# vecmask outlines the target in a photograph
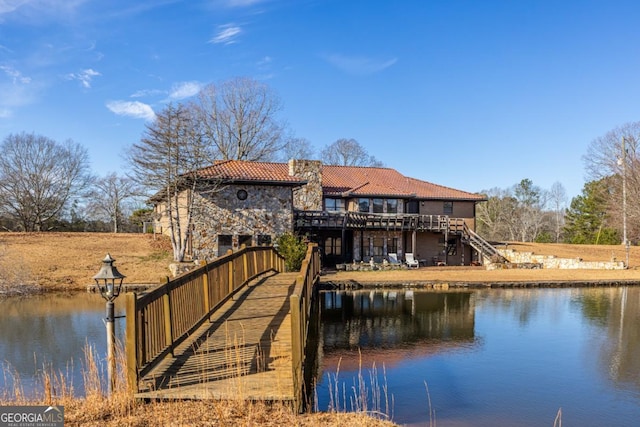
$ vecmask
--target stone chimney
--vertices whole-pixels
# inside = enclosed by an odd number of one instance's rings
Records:
[[[290,176],[294,176],[307,182],[308,183],[301,187],[295,188],[293,192],[293,209],[319,211],[323,210],[322,189],[322,162],[313,160],[301,160],[291,159],[288,163]]]

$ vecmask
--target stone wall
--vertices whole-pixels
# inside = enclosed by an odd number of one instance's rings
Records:
[[[192,249],[194,259],[205,260],[211,260],[222,254],[218,251],[226,251],[226,247],[219,247],[220,235],[232,237],[230,250],[238,250],[243,238],[249,238],[248,244],[254,246],[261,243],[262,236],[268,236],[272,243],[282,234],[293,231],[292,192],[291,187],[258,185],[228,185],[214,192],[202,192],[194,199]],[[246,200],[241,200],[237,195],[243,189],[247,194]]]
[[[323,211],[322,170],[322,162],[311,160],[297,160],[293,159],[288,162],[289,168],[289,175],[305,180],[307,184],[293,189],[293,203],[295,208],[299,210],[318,211]]]
[[[539,264],[546,269],[596,269],[613,270],[626,269],[623,261],[584,261],[579,258],[558,258],[552,255],[537,255],[531,252],[520,252],[509,249],[497,249],[503,256],[512,263],[519,264]]]

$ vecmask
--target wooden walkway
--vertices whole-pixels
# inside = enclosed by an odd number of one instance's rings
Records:
[[[135,396],[142,399],[225,399],[294,401],[294,391],[292,364],[292,339],[289,296],[294,293],[296,276],[301,273],[280,273],[260,280],[244,288],[218,310],[188,339],[175,349],[174,356],[169,356],[139,382],[141,392]]]

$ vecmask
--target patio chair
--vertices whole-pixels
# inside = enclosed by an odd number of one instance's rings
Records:
[[[408,268],[419,268],[419,264],[418,260],[414,259],[413,253],[406,253],[405,256],[405,262]]]
[[[401,265],[401,263],[398,259],[398,257],[397,253],[388,253],[388,260],[389,264],[394,265]]]

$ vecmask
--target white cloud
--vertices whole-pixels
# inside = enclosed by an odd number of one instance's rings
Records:
[[[4,71],[6,75],[12,78],[13,84],[27,84],[31,83],[31,78],[23,76],[21,72],[10,66],[4,65],[0,65],[0,70]]]
[[[161,90],[157,89],[148,89],[144,90],[139,90],[133,93],[130,97],[135,98],[148,97],[153,96],[162,95],[166,94],[166,91]]]
[[[32,79],[21,74],[23,73],[8,65],[0,65],[0,71],[4,72],[8,79],[0,78],[0,119],[6,119],[12,117],[15,107],[20,107],[32,103],[36,96],[38,89],[38,85],[32,84]]]
[[[324,55],[325,60],[336,67],[350,74],[359,75],[366,75],[376,73],[392,66],[397,62],[397,58],[382,60],[361,56],[349,56],[338,54]]]
[[[257,65],[262,68],[264,67],[268,67],[273,61],[273,59],[269,56],[265,56],[260,60],[258,61]]]
[[[91,88],[91,85],[93,77],[100,76],[100,73],[92,69],[86,69],[76,73],[71,73],[66,76],[68,80],[75,80],[79,81],[81,85],[85,88]]]
[[[227,0],[225,4],[229,7],[246,7],[265,2],[265,0]]]
[[[172,100],[178,100],[188,98],[195,95],[199,92],[203,85],[202,83],[195,81],[190,81],[188,82],[183,82],[174,84],[170,92],[169,97]]]
[[[118,115],[144,119],[149,121],[154,120],[156,116],[150,105],[135,101],[111,101],[106,104],[106,106],[109,110]]]
[[[234,24],[226,24],[218,27],[219,31],[214,37],[209,40],[209,43],[218,44],[224,44],[228,45],[236,42],[237,37],[242,33],[242,28]]]
[[[0,82],[0,119],[4,119],[12,117],[13,113],[16,109],[33,103],[37,101],[39,91],[42,89],[40,85],[36,83],[22,84],[10,81]]]
[[[70,16],[76,12],[77,8],[88,0],[0,0],[0,21],[3,15],[8,15],[12,14],[28,20],[37,19],[43,16],[53,17],[57,19],[61,17]]]
[[[212,4],[219,7],[228,8],[239,8],[248,7],[264,3],[266,3],[271,0],[212,0]]]
[[[0,14],[3,14],[12,12],[27,2],[26,0],[0,0]]]

